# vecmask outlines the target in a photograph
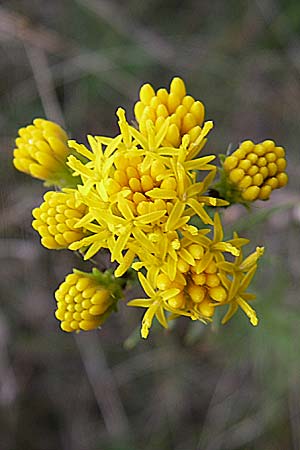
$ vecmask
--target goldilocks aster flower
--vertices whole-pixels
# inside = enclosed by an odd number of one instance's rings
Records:
[[[216,213],[214,221],[214,238],[211,239],[200,232],[183,232],[183,237],[176,251],[176,258],[169,259],[167,263],[153,266],[150,259],[143,264],[144,269],[146,269],[146,279],[141,273],[139,277],[146,293],[151,298],[145,299],[135,299],[129,302],[129,306],[136,306],[149,308],[145,314],[141,332],[143,337],[147,337],[154,317],[159,313],[158,321],[167,328],[167,319],[176,316],[187,316],[194,320],[199,320],[205,323],[212,320],[216,307],[227,305],[231,307],[225,317],[225,321],[229,320],[239,306],[245,311],[253,325],[257,325],[257,319],[254,310],[248,305],[247,300],[255,298],[250,294],[244,293],[254,274],[257,266],[256,262],[263,252],[263,248],[258,250],[243,261],[240,248],[249,241],[237,236],[229,241],[223,241],[223,230],[219,216]],[[226,254],[237,256],[234,263],[225,261]],[[162,312],[168,312],[173,314],[166,317]],[[142,264],[137,262],[134,266],[138,269]],[[162,295],[167,291],[167,296]],[[242,275],[236,276],[236,272]],[[178,292],[173,291],[174,287]],[[151,291],[148,286],[152,286]]]
[[[216,172],[216,168],[209,163],[216,157],[214,155],[190,159],[189,149],[190,137],[185,135],[178,148],[162,146],[162,142],[167,131],[167,121],[157,134],[152,123],[148,121],[148,133],[145,135],[128,124],[123,110],[119,109],[117,113],[119,118],[120,136],[110,139],[99,137],[89,139],[93,152],[72,141],[70,145],[74,146],[77,151],[90,160],[85,165],[72,155],[67,163],[82,180],[82,186],[78,186],[77,199],[88,207],[88,213],[75,225],[89,231],[90,235],[70,245],[71,250],[90,247],[85,254],[85,259],[91,258],[101,247],[108,248],[112,255],[112,261],[116,260],[120,265],[116,271],[117,276],[122,275],[131,265],[135,257],[140,257],[137,242],[143,245],[149,254],[156,252],[149,236],[161,233],[162,240],[167,239],[168,233],[179,230],[187,224],[194,216],[198,216],[203,224],[214,224],[205,209],[205,205],[217,206],[228,203],[203,195]],[[208,171],[212,173],[200,181],[198,178],[200,171]]]
[[[218,263],[218,267],[221,271],[226,272],[226,276],[222,273],[221,278],[224,285],[228,291],[228,298],[222,303],[230,305],[229,306],[228,310],[221,323],[226,323],[233,315],[239,307],[244,311],[249,318],[252,325],[256,326],[259,323],[255,312],[247,302],[255,299],[255,295],[245,292],[253,278],[257,269],[257,262],[264,252],[264,247],[257,247],[255,251],[243,260],[243,256],[242,252],[236,257],[234,262],[222,261]]]
[[[133,263],[133,267],[138,270],[142,267],[147,268],[147,275],[151,283],[156,285],[159,273],[162,272],[166,274],[172,282],[178,279],[178,273],[183,272],[188,265],[195,265],[195,257],[190,251],[190,246],[194,249],[193,244],[199,245],[202,249],[198,248],[197,259],[201,260],[197,265],[197,271],[198,273],[210,263],[215,256],[218,261],[222,260],[222,253],[227,252],[237,256],[239,253],[239,247],[248,242],[248,240],[239,238],[224,242],[223,239],[223,231],[219,215],[215,214],[213,225],[214,235],[212,240],[206,235],[212,230],[208,229],[202,229],[198,230],[196,227],[188,225],[181,228],[179,233],[174,231],[167,233],[150,233],[148,237],[148,243],[144,241],[144,248],[147,249],[147,253],[143,255],[140,250],[136,252],[141,254],[140,261]],[[152,247],[148,244],[151,243]]]
[[[117,110],[119,133],[116,137],[88,136],[89,147],[69,139],[59,125],[38,118],[27,128],[21,129],[14,155],[16,168],[57,186],[70,188],[59,192],[51,191],[44,196],[44,202],[33,211],[33,227],[40,233],[42,245],[51,249],[67,248],[80,251],[88,260],[103,248],[108,249],[116,266],[114,273],[101,273],[94,268],[92,275],[77,271],[68,275],[56,292],[57,306],[56,315],[65,331],[89,330],[98,327],[115,308],[123,286],[122,275],[131,268],[138,272],[138,278],[148,298],[134,299],[128,305],[147,308],[142,323],[142,337],[147,338],[154,317],[166,328],[170,319],[183,316],[206,323],[213,319],[217,307],[228,306],[223,324],[240,308],[246,313],[253,325],[257,324],[256,312],[248,304],[255,297],[246,291],[255,273],[263,248],[259,248],[244,260],[241,249],[249,241],[234,234],[233,239],[225,240],[219,213],[213,211],[215,207],[226,206],[235,200],[244,203],[257,199],[267,199],[272,189],[283,186],[286,182],[284,151],[269,140],[257,145],[247,141],[223,163],[219,194],[227,200],[214,198],[208,194],[216,176],[215,155],[199,157],[199,153],[207,141],[207,136],[214,123],[204,120],[204,105],[187,94],[184,82],[176,76],[168,89],[162,88],[155,91],[149,83],[141,87],[139,100],[134,107],[136,122],[134,126],[127,122],[124,109]]]

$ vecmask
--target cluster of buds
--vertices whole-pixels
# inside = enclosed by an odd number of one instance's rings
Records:
[[[196,141],[201,131],[204,119],[205,111],[203,103],[195,100],[192,96],[186,94],[186,90],[185,85],[182,79],[175,77],[170,84],[170,93],[164,88],[158,89],[156,93],[150,84],[143,85],[140,91],[140,99],[135,105],[134,110],[136,119],[139,125],[140,131],[147,136],[147,121],[151,120],[155,126],[155,130],[158,132],[168,119],[169,124],[167,132],[165,137],[164,144],[175,147],[179,147],[182,137],[186,134],[188,134],[192,142]]]
[[[239,308],[247,315],[252,325],[257,325],[258,319],[255,311],[250,304],[256,296],[247,291],[264,251],[263,247],[258,247],[247,257],[243,257],[243,246],[250,242],[234,233],[233,239],[225,240],[220,212],[221,208],[238,202],[248,206],[256,200],[267,200],[274,189],[282,188],[287,182],[285,151],[270,140],[257,144],[246,140],[229,157],[221,156],[221,168],[214,165],[215,155],[199,156],[213,125],[212,121],[205,121],[203,104],[186,93],[184,81],[177,77],[172,80],[169,90],[162,88],[155,91],[149,83],[141,87],[139,100],[134,107],[136,121],[134,126],[127,121],[125,111],[119,107],[117,112],[119,131],[116,137],[88,136],[89,148],[68,138],[65,132],[57,124],[38,118],[32,124],[20,130],[14,153],[14,164],[16,168],[61,189],[47,192],[41,205],[33,210],[33,227],[40,235],[42,245],[50,249],[79,251],[85,260],[90,260],[103,248],[111,254],[112,269],[101,274],[95,267],[92,273],[85,273],[74,269],[56,291],[57,308],[56,315],[63,330],[68,332],[98,328],[117,307],[129,272],[137,274],[136,280],[144,290],[146,297],[132,299],[127,305],[146,308],[142,322],[141,336],[147,338],[154,318],[166,329],[170,320],[182,316],[208,324],[214,319],[216,308],[228,308],[221,323],[226,323]]]
[[[224,159],[223,166],[223,176],[218,186],[220,195],[231,203],[244,203],[248,204],[257,200],[268,200],[273,190],[284,187],[288,181],[288,177],[285,171],[286,167],[285,151],[282,147],[278,146],[271,140],[266,140],[255,145],[250,139],[241,143],[238,149]]]
[[[82,228],[76,228],[75,225],[85,214],[87,209],[85,205],[76,205],[74,190],[69,189],[64,192],[48,191],[44,196],[44,201],[39,207],[34,209],[32,212],[34,219],[31,226],[41,235],[41,244],[48,249],[59,249],[68,248],[70,244],[79,240],[85,236],[85,230]]]
[[[120,284],[113,278],[111,273],[107,271],[103,273],[94,268],[93,273],[85,273],[78,270],[74,269],[72,274],[67,275],[64,282],[61,284],[55,293],[55,297],[57,301],[57,309],[55,313],[57,319],[61,321],[61,329],[67,332],[78,331],[82,330],[87,331],[97,328],[104,322],[106,318],[116,306],[118,300],[121,296],[121,291]]]
[[[53,185],[61,187],[73,185],[75,181],[69,168],[66,163],[67,158],[70,154],[70,149],[68,146],[68,137],[65,131],[57,124],[48,120],[37,118],[30,125],[20,128],[18,132],[19,136],[16,138],[13,163],[16,169],[27,174],[44,181],[46,185]]]

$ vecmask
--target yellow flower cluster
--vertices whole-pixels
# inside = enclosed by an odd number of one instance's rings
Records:
[[[55,296],[57,303],[57,309],[55,313],[57,319],[61,321],[61,327],[64,331],[69,332],[82,330],[86,331],[98,328],[112,311],[115,308],[119,293],[115,283],[112,283],[111,274],[108,272],[102,274],[96,270],[92,273],[86,273],[73,269],[73,273],[66,276],[65,280],[56,291]]]
[[[41,242],[43,246],[49,249],[60,249],[67,248],[72,243],[81,239],[85,236],[85,231],[81,228],[75,227],[76,223],[85,215],[87,208],[84,204],[76,205],[75,200],[75,192],[70,189],[64,192],[48,191],[44,196],[44,201],[39,207],[34,209],[32,213],[35,220],[32,223],[32,227],[41,235]]]
[[[163,88],[156,91],[148,84],[141,87],[139,100],[135,106],[136,126],[130,124],[123,109],[119,108],[117,112],[119,131],[116,137],[88,136],[89,147],[70,139],[62,159],[76,182],[65,181],[66,188],[59,192],[51,191],[47,193],[41,206],[33,211],[33,226],[41,236],[41,244],[50,249],[66,248],[80,251],[85,260],[89,260],[103,248],[109,250],[115,273],[109,274],[109,284],[105,274],[86,274],[76,271],[68,276],[56,293],[58,308],[56,315],[65,331],[86,330],[98,327],[105,319],[120,297],[120,284],[127,271],[132,269],[137,272],[139,281],[148,297],[131,300],[128,305],[146,308],[141,331],[142,337],[147,338],[154,316],[164,328],[176,317],[183,316],[206,323],[212,320],[217,307],[227,306],[223,324],[241,307],[254,326],[259,322],[250,304],[255,295],[246,292],[257,268],[257,262],[263,253],[263,247],[259,247],[247,257],[243,257],[242,247],[249,242],[235,233],[233,239],[225,240],[220,216],[216,209],[238,200],[243,203],[260,198],[268,198],[272,189],[283,186],[286,182],[284,151],[270,140],[257,145],[249,141],[244,142],[239,149],[224,161],[220,182],[213,185],[218,169],[213,163],[216,155],[198,156],[213,125],[211,121],[204,122],[204,105],[187,94],[184,82],[176,76],[170,84],[170,92]],[[39,119],[27,132],[21,131],[23,141],[18,143],[24,154],[35,155],[40,152],[33,149],[42,147],[35,127],[51,129],[57,139],[56,124],[51,127]],[[44,165],[41,173],[51,172],[51,182],[56,176],[52,160],[40,159]],[[55,150],[58,141],[51,140],[50,132],[42,135]],[[208,194],[215,185],[218,189],[221,199]],[[15,156],[15,166],[21,167],[20,150]],[[237,197],[225,195],[230,186],[231,192],[239,192]],[[31,168],[26,171],[32,174],[37,173]]]
[[[247,239],[240,238],[236,235],[234,239],[226,242],[223,241],[223,231],[219,215],[215,213],[214,224],[214,235],[213,240],[200,231],[195,232],[195,230],[183,231],[183,238],[171,264],[167,262],[153,272],[150,264],[147,268],[146,278],[139,272],[139,279],[149,299],[140,298],[129,302],[130,306],[148,307],[142,326],[142,337],[147,338],[154,315],[165,328],[168,324],[168,319],[178,316],[187,316],[194,320],[199,320],[205,323],[211,321],[217,306],[228,305],[228,311],[222,322],[226,323],[240,306],[249,318],[253,326],[257,325],[258,321],[255,311],[247,303],[256,297],[252,294],[245,292],[257,269],[257,260],[262,256],[264,249],[259,247],[249,256],[243,260],[241,247],[247,243]],[[236,257],[234,262],[225,261],[226,252]],[[166,311],[172,314],[168,317],[164,316]]]
[[[19,129],[19,135],[16,139],[16,147],[14,150],[14,156],[13,163],[15,168],[34,177],[45,181],[47,185],[51,185],[64,186],[73,182],[69,168],[66,165],[66,160],[70,153],[70,150],[67,143],[68,137],[64,130],[56,123],[43,119],[38,118],[33,121],[33,124],[27,126]]]
[[[77,199],[88,207],[88,212],[75,226],[83,227],[91,233],[79,241],[70,245],[71,250],[88,249],[85,253],[85,259],[89,259],[103,247],[110,250],[113,261],[120,263],[115,273],[118,277],[123,275],[137,257],[142,261],[145,259],[145,252],[159,264],[167,258],[175,239],[179,242],[178,232],[195,216],[199,217],[204,224],[214,224],[203,205],[223,205],[228,203],[203,195],[216,172],[215,167],[209,163],[216,157],[214,155],[189,160],[189,137],[185,135],[179,148],[161,146],[162,142],[167,131],[167,126],[163,127],[158,135],[150,125],[147,137],[127,123],[124,110],[119,109],[117,114],[119,118],[120,135],[111,139],[99,137],[89,139],[92,152],[82,145],[71,142],[76,151],[90,160],[85,165],[73,156],[69,158],[68,163],[75,173],[82,177],[82,185],[78,186]],[[211,172],[203,181],[197,181],[197,171],[207,171]]]
[[[164,144],[179,147],[182,138],[185,134],[189,135],[191,142],[195,142],[200,134],[204,118],[205,111],[203,103],[195,100],[192,96],[186,94],[186,88],[182,79],[175,77],[170,84],[170,93],[164,88],[160,88],[156,93],[150,84],[144,84],[140,90],[140,99],[135,105],[134,110],[136,119],[139,125],[140,131],[147,136],[147,123],[150,119],[155,126],[156,133],[158,132],[168,119],[169,125],[164,140]]]
[[[272,190],[284,187],[288,181],[288,177],[285,171],[286,167],[285,151],[282,147],[276,146],[272,140],[266,140],[256,145],[252,141],[248,140],[241,143],[238,149],[225,159],[223,166],[229,180],[238,192],[242,199],[247,202],[252,202],[256,200],[266,200],[270,197]],[[225,194],[226,199],[229,193]]]

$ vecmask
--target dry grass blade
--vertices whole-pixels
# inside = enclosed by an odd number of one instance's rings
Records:
[[[75,337],[85,369],[104,420],[107,431],[113,439],[119,436],[128,436],[130,432],[129,423],[123,405],[119,396],[117,388],[112,371],[109,368],[106,360],[104,351],[99,341],[94,333],[76,335]]]
[[[26,51],[32,70],[38,92],[42,102],[45,113],[47,118],[56,122],[65,127],[65,124],[63,115],[55,93],[55,88],[45,52],[41,48],[29,46],[25,44]]]

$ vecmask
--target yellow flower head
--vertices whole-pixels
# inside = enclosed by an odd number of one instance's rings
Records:
[[[176,270],[175,279],[172,281],[170,274],[162,272],[157,276],[156,283],[158,289],[163,290],[175,287],[179,289],[178,294],[168,300],[168,309],[174,313],[179,315],[183,314],[188,316],[195,320],[199,320],[206,322],[210,320],[214,313],[215,302],[221,302],[227,300],[227,292],[220,280],[220,272],[217,266],[218,257],[206,247],[194,241],[189,243],[186,248],[183,247],[179,253],[179,257],[176,263]]]
[[[116,137],[88,136],[88,146],[69,140],[63,129],[55,123],[41,119],[35,119],[32,124],[19,130],[13,162],[17,169],[58,187],[63,190],[47,192],[40,207],[34,209],[32,226],[41,235],[41,242],[46,248],[80,250],[85,260],[90,259],[103,248],[108,249],[115,272],[100,273],[96,268],[90,274],[73,269],[56,291],[57,309],[55,314],[64,331],[92,330],[100,326],[115,308],[125,282],[120,277],[133,268],[147,297],[131,300],[128,305],[146,308],[142,321],[141,336],[147,339],[154,317],[163,327],[168,328],[169,321],[181,316],[207,323],[213,320],[217,308],[228,307],[221,323],[226,323],[238,309],[242,309],[254,327],[259,322],[256,313],[249,303],[256,297],[247,291],[264,251],[264,247],[259,247],[245,259],[241,248],[249,242],[234,233],[233,239],[225,240],[220,216],[213,208],[238,202],[247,206],[256,199],[267,200],[273,190],[285,186],[287,182],[285,151],[269,139],[256,145],[251,141],[244,141],[229,157],[221,156],[220,181],[213,185],[218,170],[213,163],[216,155],[198,156],[207,141],[207,136],[213,126],[213,121],[204,121],[205,111],[203,103],[188,95],[183,79],[174,77],[168,89],[162,88],[155,91],[149,83],[141,87],[138,101],[134,107],[136,122],[132,125],[127,121],[125,112],[121,107],[117,111],[119,131]],[[209,195],[216,190],[216,197]]]
[[[162,268],[154,283],[148,276],[150,272],[148,273],[146,278],[139,272],[139,279],[144,289],[149,298],[134,299],[127,304],[131,306],[146,307],[147,309],[143,320],[141,329],[142,337],[146,338],[152,323],[154,315],[166,329],[168,325],[168,319],[180,316],[185,316],[189,317],[193,320],[199,320],[206,323],[212,320],[216,306],[227,301],[228,297],[228,290],[222,283],[220,276],[220,271],[217,266],[217,260],[215,255],[207,250],[201,245],[196,243],[192,243],[183,251],[181,251],[181,256],[175,264],[176,268],[175,278],[165,271],[165,267]],[[171,313],[171,316],[165,316],[165,312]]]
[[[258,319],[254,310],[249,304],[256,296],[246,291],[255,274],[257,267],[257,260],[263,255],[263,248],[257,248],[255,252],[242,261],[242,253],[237,257],[235,262],[225,261],[224,256],[206,249],[203,245],[194,242],[189,244],[176,263],[176,274],[174,279],[162,268],[154,283],[148,271],[147,278],[139,272],[139,280],[148,297],[131,300],[127,305],[147,308],[142,323],[141,333],[143,338],[147,338],[155,316],[161,325],[167,328],[169,320],[179,316],[185,316],[195,320],[199,320],[204,323],[210,322],[213,318],[216,308],[223,306],[228,306],[228,310],[222,321],[223,325],[232,317],[239,307],[244,311],[253,326],[258,325]]]
[[[202,130],[205,112],[203,103],[195,100],[192,96],[186,94],[186,89],[184,81],[180,77],[176,77],[171,81],[169,93],[166,88],[159,88],[156,93],[150,84],[143,85],[140,90],[140,99],[135,105],[134,110],[136,119],[139,125],[139,129],[143,134],[147,134],[147,122],[150,120],[155,127],[157,133],[169,120],[167,132],[163,143],[168,146],[179,147],[183,136],[188,133],[191,143],[195,143],[200,135]],[[198,148],[198,152],[202,148],[205,142],[202,141],[202,146]],[[209,126],[213,126],[211,122],[208,122]]]
[[[41,242],[43,246],[49,249],[59,249],[68,248],[69,245],[74,242],[80,240],[86,235],[86,231],[82,228],[75,228],[76,223],[85,215],[87,209],[85,205],[81,204],[77,205],[75,201],[75,191],[71,190],[65,190],[64,192],[48,191],[44,196],[44,201],[39,207],[34,209],[32,213],[34,218],[32,225],[35,230],[41,235]]]
[[[259,249],[242,262],[240,255],[242,246],[246,244],[249,240],[236,237],[228,241],[223,241],[223,231],[219,216],[216,214],[214,220],[214,236],[212,240],[202,232],[183,231],[183,238],[178,240],[177,248],[170,252],[169,258],[151,267],[151,259],[146,257],[143,265],[146,270],[146,278],[140,272],[139,279],[149,299],[136,299],[129,302],[129,306],[138,306],[148,308],[144,317],[142,327],[142,336],[147,337],[152,321],[155,316],[163,326],[167,327],[168,318],[181,315],[189,317],[193,320],[199,320],[206,323],[212,320],[216,307],[233,303],[237,305],[237,295],[241,306],[245,310],[242,295],[250,281],[246,284],[243,274],[252,270],[262,253]],[[232,275],[228,276],[228,272],[236,270],[240,272],[242,277],[232,280]],[[225,262],[225,254],[230,254],[236,257],[235,263]],[[142,264],[134,263],[134,268],[139,269]],[[165,317],[165,311],[173,314]],[[249,307],[246,314],[249,314]]]
[[[100,273],[97,269],[93,269],[93,273],[85,273],[74,269],[72,274],[67,275],[64,281],[59,287],[55,293],[55,297],[57,301],[57,309],[55,313],[56,318],[61,322],[61,328],[65,331],[70,332],[82,330],[88,331],[99,327],[106,319],[111,312],[116,308],[116,304],[121,295],[120,285],[109,272]]]
[[[15,168],[34,177],[45,181],[47,185],[72,186],[74,182],[71,175],[70,170],[66,165],[66,161],[67,157],[70,153],[67,143],[68,137],[64,130],[56,123],[39,118],[34,120],[32,124],[19,129],[19,136],[16,140],[16,147],[14,151],[14,156],[13,163]]]
[[[256,272],[257,268],[257,263],[259,259],[264,253],[264,247],[257,247],[254,252],[244,259],[242,251],[240,253],[233,262],[222,261],[218,263],[218,267],[222,272],[221,278],[223,284],[228,291],[228,295],[227,300],[222,304],[228,304],[228,310],[222,321],[224,325],[235,313],[238,309],[240,307],[248,317],[252,325],[255,326],[258,324],[258,319],[255,310],[250,306],[248,302],[254,300],[256,296],[246,291]]]
[[[226,199],[238,201],[239,196],[243,202],[252,202],[258,199],[263,200],[269,199],[272,191],[285,186],[288,181],[288,177],[285,171],[286,167],[285,150],[281,147],[276,146],[274,142],[269,140],[256,144],[249,140],[243,142],[240,147],[224,160],[223,167],[229,182],[227,188],[227,192],[223,192]]]
[[[216,157],[212,156],[191,159],[188,146],[190,141],[189,135],[184,137],[179,149],[162,146],[162,142],[168,127],[162,127],[159,133],[149,124],[146,136],[128,124],[124,110],[119,109],[117,113],[119,118],[120,135],[112,139],[101,137],[89,138],[92,151],[73,141],[70,145],[87,158],[88,162],[84,164],[73,156],[69,158],[68,163],[74,173],[81,176],[83,186],[78,186],[78,199],[88,207],[87,213],[75,227],[83,227],[90,231],[91,235],[71,245],[72,250],[90,246],[85,257],[90,258],[102,247],[108,248],[112,255],[112,261],[116,260],[121,266],[116,273],[119,277],[128,269],[137,253],[137,243],[147,245],[146,249],[155,252],[148,236],[152,233],[166,233],[180,229],[193,217],[198,215],[203,223],[213,223],[203,205],[216,206],[225,202],[204,195],[217,169],[209,163]],[[202,170],[211,172],[201,182],[198,178]]]

